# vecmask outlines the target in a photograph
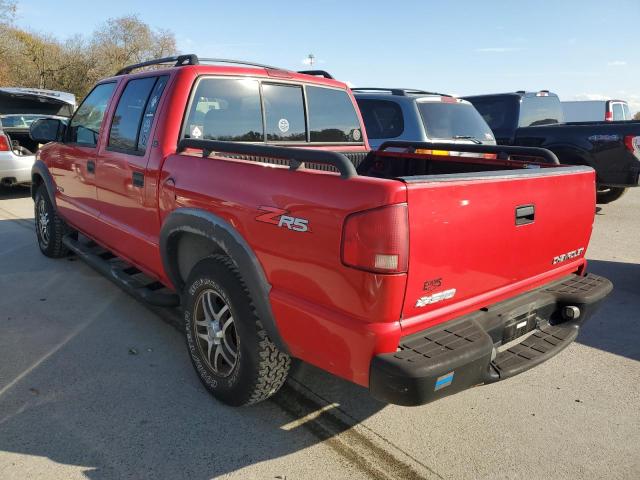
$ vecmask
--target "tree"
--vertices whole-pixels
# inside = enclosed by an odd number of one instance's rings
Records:
[[[11,23],[15,17],[16,9],[16,0],[0,0],[0,23],[6,24],[7,23]]]
[[[165,30],[153,30],[136,16],[131,16],[109,19],[88,38],[76,34],[63,42],[49,35],[38,34],[20,29],[10,22],[15,12],[15,0],[0,0],[0,85],[42,88],[65,91],[75,94],[79,99],[84,97],[97,80],[112,75],[123,66],[176,53],[176,44],[174,34]]]
[[[94,32],[90,44],[91,55],[95,58],[96,62],[95,74],[99,77],[111,75],[124,66],[155,58],[176,54],[176,44],[174,34],[165,30],[153,30],[135,15],[108,19],[103,26]]]
[[[633,119],[634,117],[634,120],[640,120],[640,112],[638,112],[634,115]]]

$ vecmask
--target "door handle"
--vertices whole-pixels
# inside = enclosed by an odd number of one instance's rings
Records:
[[[143,187],[144,185],[144,174],[139,172],[133,172],[132,175],[132,182],[134,187]]]
[[[535,219],[535,205],[531,204],[532,205],[527,205],[516,207],[515,212],[515,225],[523,225],[533,223]]]
[[[89,160],[88,162],[87,160],[87,172],[93,174],[95,174],[95,163],[93,160]]]

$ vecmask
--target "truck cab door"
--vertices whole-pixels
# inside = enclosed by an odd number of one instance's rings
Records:
[[[152,137],[156,112],[169,76],[150,75],[129,80],[123,88],[98,155],[96,169],[97,204],[101,214],[102,231],[100,239],[109,247],[123,257],[135,260],[136,264],[154,273],[157,254],[157,236],[160,229],[157,204],[157,173],[148,173],[147,166],[152,150]]]
[[[98,222],[99,211],[97,207],[97,200],[95,180],[97,151],[99,147],[103,121],[112,95],[116,86],[116,81],[97,85],[89,94],[82,103],[71,119],[63,142],[52,147],[56,150],[51,152],[51,158],[50,171],[54,177],[57,188],[56,196],[57,204],[64,218],[81,230],[91,234]]]

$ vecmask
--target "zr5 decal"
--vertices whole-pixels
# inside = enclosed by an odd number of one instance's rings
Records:
[[[287,215],[289,212],[286,210],[273,207],[264,206],[260,206],[259,211],[264,212],[254,218],[259,222],[266,223],[298,232],[311,232],[308,219],[300,218]]]

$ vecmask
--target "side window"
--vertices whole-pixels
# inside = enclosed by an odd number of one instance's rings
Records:
[[[624,120],[624,113],[623,108],[621,103],[614,103],[612,104],[613,116],[613,120],[616,121],[620,121]]]
[[[138,146],[138,150],[145,151],[148,141],[155,114],[165,87],[168,81],[169,76],[160,76],[157,80],[155,85],[148,100],[139,134]]]
[[[306,131],[304,105],[302,87],[296,86],[268,84],[263,84],[263,96],[265,112],[266,134],[267,141],[275,141],[279,142],[294,141],[298,141],[302,142],[306,141]]]
[[[108,144],[109,149],[130,152],[136,154],[144,154],[154,115],[168,77],[162,77],[148,77],[129,81],[126,86],[119,100],[112,122]]]
[[[232,141],[259,142],[264,140],[259,85],[258,81],[246,79],[222,79],[204,78],[199,82],[193,97],[187,118],[183,128],[182,138],[207,139],[211,140]]]
[[[362,142],[362,136],[358,119],[352,102],[346,91],[321,87],[307,86],[306,89],[308,110],[310,137],[310,142]]]
[[[99,84],[92,90],[82,103],[71,120],[69,126],[67,137],[67,142],[92,147],[96,145],[98,139],[100,127],[108,104],[116,85],[113,81],[112,83]]]
[[[362,99],[357,101],[361,111],[368,137],[372,139],[386,139],[399,137],[404,132],[404,122],[401,107],[395,102],[384,100],[370,100]]]

